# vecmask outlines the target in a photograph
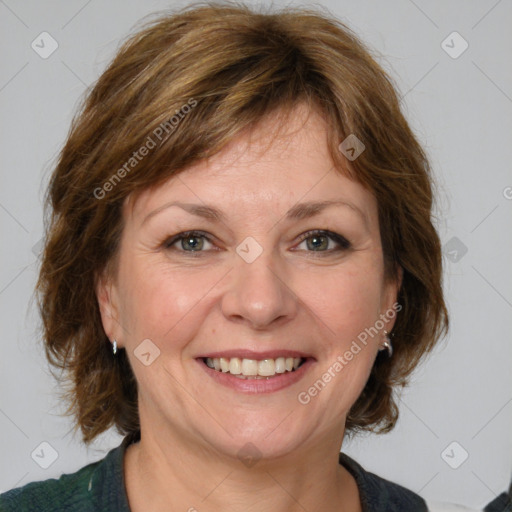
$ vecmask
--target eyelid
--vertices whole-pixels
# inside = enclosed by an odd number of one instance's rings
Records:
[[[299,242],[300,243],[314,235],[325,236],[337,243],[339,247],[337,248],[325,251],[308,251],[306,252],[316,253],[314,252],[329,254],[339,250],[349,250],[352,246],[351,242],[345,237],[335,232],[323,229],[312,229],[314,230],[309,230],[300,235]]]
[[[305,232],[300,235],[297,244],[301,243],[314,235],[325,236],[335,242],[338,246],[338,247],[323,251],[304,251],[306,252],[316,254],[331,254],[337,252],[351,249],[353,244],[345,237],[335,232],[324,229],[313,229]],[[188,237],[202,237],[213,245],[216,238],[201,230],[188,230],[186,231],[182,231],[165,239],[162,243],[161,246],[166,249],[170,249],[175,243]],[[178,252],[185,253],[189,255],[198,256],[202,253],[208,251],[192,251],[178,250]]]
[[[161,245],[165,248],[169,248],[177,242],[188,237],[201,237],[205,238],[208,242],[213,243],[214,237],[203,231],[199,230],[189,230],[185,231],[182,231],[165,239],[164,240]],[[195,252],[193,251],[179,251],[182,252]],[[196,251],[199,252],[205,252],[203,251]]]

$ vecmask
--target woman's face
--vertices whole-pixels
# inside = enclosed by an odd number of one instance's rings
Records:
[[[234,140],[221,153],[182,172],[158,188],[144,193],[133,205],[129,200],[124,206],[125,226],[121,240],[118,272],[113,281],[100,284],[97,290],[106,334],[125,349],[138,381],[141,428],[169,432],[202,448],[234,456],[249,448],[266,457],[283,455],[299,448],[312,448],[327,440],[341,444],[346,415],[365,385],[385,330],[392,329],[397,284],[385,280],[376,200],[365,188],[336,171],[327,150],[325,121],[313,111],[305,124],[305,110],[297,108],[286,130],[286,136],[272,140],[273,117],[268,118],[251,133]],[[290,372],[290,361],[301,366]]]

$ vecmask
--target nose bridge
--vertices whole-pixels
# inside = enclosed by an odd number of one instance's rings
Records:
[[[244,319],[254,327],[264,327],[269,325],[277,319],[292,318],[296,312],[295,296],[286,284],[286,273],[277,258],[276,252],[271,249],[265,249],[254,239],[248,237],[237,247],[231,284],[223,299],[223,311],[225,316],[234,319]]]

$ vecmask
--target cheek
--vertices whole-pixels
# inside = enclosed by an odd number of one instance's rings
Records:
[[[297,285],[298,295],[302,302],[307,305],[324,324],[328,331],[333,335],[331,338],[342,344],[348,343],[364,329],[373,325],[379,317],[382,289],[380,285],[381,279],[377,272],[373,271],[369,268],[351,268],[347,268],[315,275],[313,280],[310,276],[297,277]]]
[[[300,404],[307,403],[322,415],[325,424],[335,423],[346,414],[360,395],[369,377],[375,358],[377,339],[367,336],[364,330],[374,326],[379,317],[382,287],[378,284],[382,281],[378,272],[379,266],[362,265],[346,266],[337,272],[331,271],[324,274],[316,273],[314,280],[302,278],[296,282],[300,291],[299,297],[314,314],[317,327],[322,331],[318,338],[321,359],[314,376],[305,383],[298,398]],[[310,286],[313,281],[316,286]]]
[[[198,329],[201,323],[198,317],[205,314],[204,308],[208,303],[207,292],[213,289],[220,278],[218,274],[203,270],[193,272],[173,269],[167,264],[153,264],[145,258],[141,257],[139,262],[135,261],[125,267],[124,278],[125,286],[123,316],[129,323],[131,327],[130,333],[134,340],[147,338],[154,339],[161,349],[165,340],[173,340],[177,341],[190,337],[192,329]]]

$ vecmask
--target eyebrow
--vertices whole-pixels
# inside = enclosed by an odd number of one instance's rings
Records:
[[[320,213],[327,208],[333,206],[342,206],[350,208],[361,216],[367,226],[368,222],[367,217],[363,211],[355,205],[349,202],[341,200],[325,200],[323,201],[313,201],[301,203],[295,205],[289,209],[285,216],[286,220],[300,220],[314,216]],[[165,204],[154,210],[147,215],[142,222],[141,225],[145,224],[149,219],[164,210],[176,205],[191,214],[200,217],[216,222],[225,222],[225,216],[221,211],[214,207],[206,205],[201,205],[190,203],[185,203],[177,201],[173,201]]]

